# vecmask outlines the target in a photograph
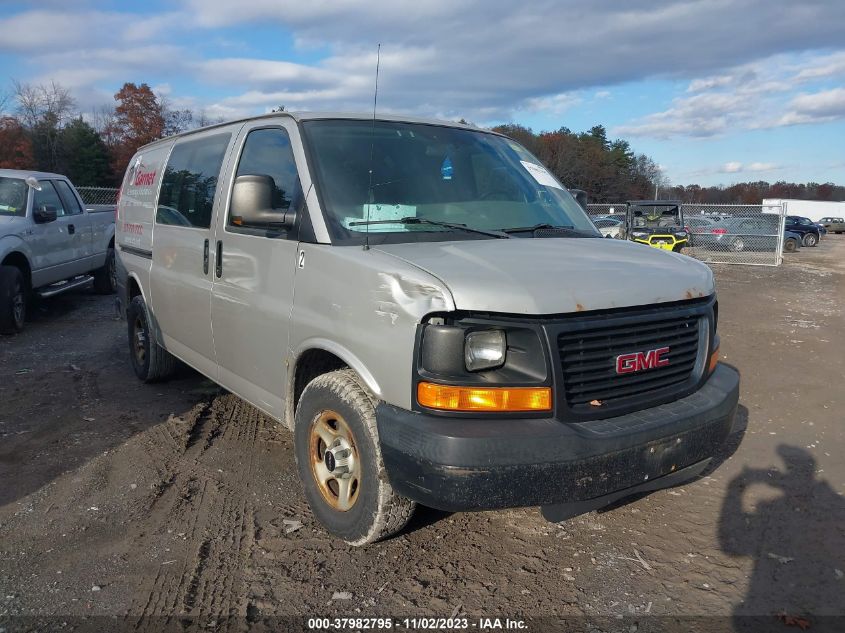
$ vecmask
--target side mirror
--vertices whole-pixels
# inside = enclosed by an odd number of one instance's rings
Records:
[[[33,218],[36,223],[48,223],[57,220],[57,211],[55,207],[51,205],[42,205],[41,207],[34,209]]]
[[[234,184],[230,208],[230,221],[237,226],[265,228],[269,227],[290,229],[296,224],[296,211],[287,209],[274,209],[272,205],[273,193],[275,186],[274,180],[269,175],[243,175],[237,177]]]

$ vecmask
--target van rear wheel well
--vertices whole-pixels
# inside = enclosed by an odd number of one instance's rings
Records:
[[[134,297],[142,294],[140,287],[136,280],[132,277],[129,277],[128,281],[127,292],[127,303],[131,302]]]

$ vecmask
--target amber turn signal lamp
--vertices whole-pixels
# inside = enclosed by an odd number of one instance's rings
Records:
[[[551,387],[477,387],[453,386],[422,382],[417,387],[417,400],[421,406],[440,410],[505,412],[550,410],[552,404]]]
[[[708,368],[708,375],[712,373],[716,368],[719,358],[719,349],[718,347],[711,353]]]

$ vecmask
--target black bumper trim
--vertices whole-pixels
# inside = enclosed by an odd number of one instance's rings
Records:
[[[568,424],[554,419],[449,419],[412,412],[382,403],[376,410],[384,463],[395,491],[428,506],[451,511],[559,504],[589,500],[626,490],[713,457],[732,429],[739,394],[739,375],[734,369],[720,364],[700,390],[680,400],[615,418]]]

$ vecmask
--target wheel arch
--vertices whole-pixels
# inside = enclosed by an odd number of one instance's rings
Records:
[[[369,391],[378,397],[382,391],[374,376],[354,354],[344,347],[332,341],[324,339],[312,339],[304,342],[295,353],[288,374],[284,423],[289,429],[293,429],[295,412],[302,393],[309,382],[318,376],[339,369],[350,368],[355,372]]]
[[[24,281],[26,284],[28,289],[32,290],[32,269],[29,260],[24,253],[16,250],[8,253],[4,256],[0,265],[13,266],[18,268],[24,276]]]

